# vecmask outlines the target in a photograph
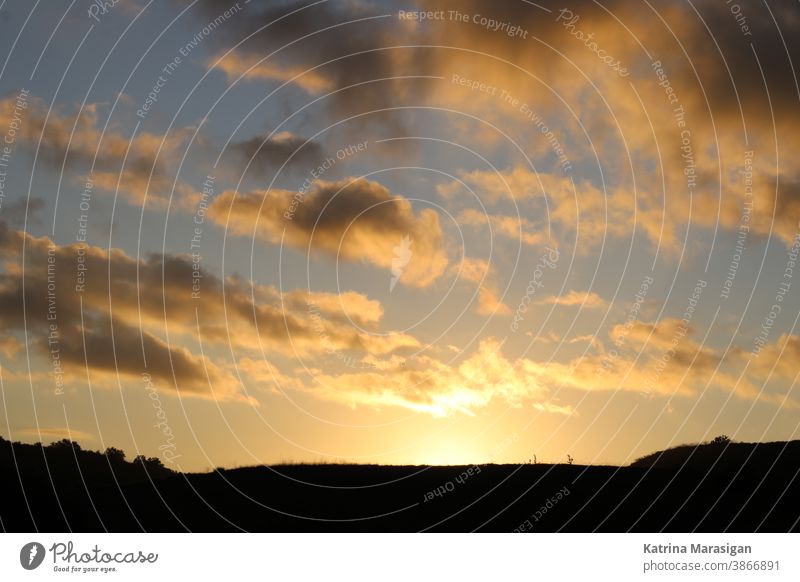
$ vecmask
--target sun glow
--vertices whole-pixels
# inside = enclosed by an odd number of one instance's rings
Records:
[[[469,443],[468,438],[460,442],[454,442],[449,439],[442,439],[438,442],[431,443],[430,447],[421,451],[418,456],[419,459],[418,464],[435,465],[470,465],[482,462],[482,457],[476,449]]]

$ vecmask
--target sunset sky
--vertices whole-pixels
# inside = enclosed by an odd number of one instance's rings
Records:
[[[0,320],[1,436],[27,442],[72,438],[91,450],[113,446],[188,470],[289,461],[415,463],[561,462],[570,454],[578,464],[625,463],[654,450],[725,434],[742,441],[796,439],[800,409],[800,327],[800,87],[791,66],[800,63],[800,9],[795,1],[676,0],[667,2],[387,1],[140,0],[49,2],[11,0],[0,5]]]

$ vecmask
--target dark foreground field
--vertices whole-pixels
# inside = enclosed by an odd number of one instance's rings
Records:
[[[705,531],[712,532],[795,531],[800,517],[800,442],[754,444],[740,443],[687,446],[654,454],[626,467],[562,465],[501,465],[428,467],[414,466],[298,465],[247,468],[200,474],[173,474],[153,459],[124,460],[120,451],[101,453],[80,450],[67,443],[49,446],[12,444],[2,439],[0,443],[0,474],[3,481],[0,518],[4,531],[260,531],[267,532],[420,531],[608,531]]]

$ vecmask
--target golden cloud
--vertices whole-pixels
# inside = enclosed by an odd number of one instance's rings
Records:
[[[445,272],[448,261],[443,244],[443,237],[437,212],[427,208],[415,213],[410,202],[401,196],[393,195],[383,185],[360,178],[352,178],[336,182],[315,181],[306,193],[275,189],[264,192],[237,193],[228,190],[215,198],[209,209],[208,218],[237,236],[255,236],[274,244],[282,242],[297,249],[316,251],[355,262],[365,262],[384,269],[392,269],[397,257],[396,247],[406,238],[411,240],[410,256],[402,268],[401,283],[413,287],[429,287]]]

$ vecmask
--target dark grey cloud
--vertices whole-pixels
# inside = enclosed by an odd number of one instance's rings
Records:
[[[411,49],[393,50],[378,50],[392,45],[407,44],[407,32],[397,28],[396,5],[384,2],[333,1],[311,6],[309,2],[296,0],[248,4],[242,11],[217,29],[208,42],[221,52],[249,37],[235,52],[241,58],[262,58],[278,50],[267,65],[288,70],[305,70],[328,63],[313,71],[335,90],[356,86],[336,93],[325,100],[323,105],[331,116],[336,119],[401,105],[410,94],[416,102],[428,91],[427,83],[390,78],[397,75],[431,75],[427,66],[429,51]],[[399,111],[382,111],[351,121],[353,127],[389,134],[404,132],[404,114]],[[219,0],[200,0],[195,12],[200,23],[212,20],[229,8],[229,4]]]
[[[284,166],[284,172],[301,172],[324,163],[325,157],[322,146],[317,141],[310,141],[300,136],[287,132],[281,132],[271,137],[263,136],[258,136],[233,143],[231,149],[243,169],[247,166],[248,172],[259,178],[267,177],[271,173]]]
[[[0,208],[0,219],[13,226],[21,228],[25,224],[26,218],[29,225],[42,223],[40,214],[46,205],[44,199],[37,197],[31,197],[29,200],[21,198],[13,200],[6,200]]]

